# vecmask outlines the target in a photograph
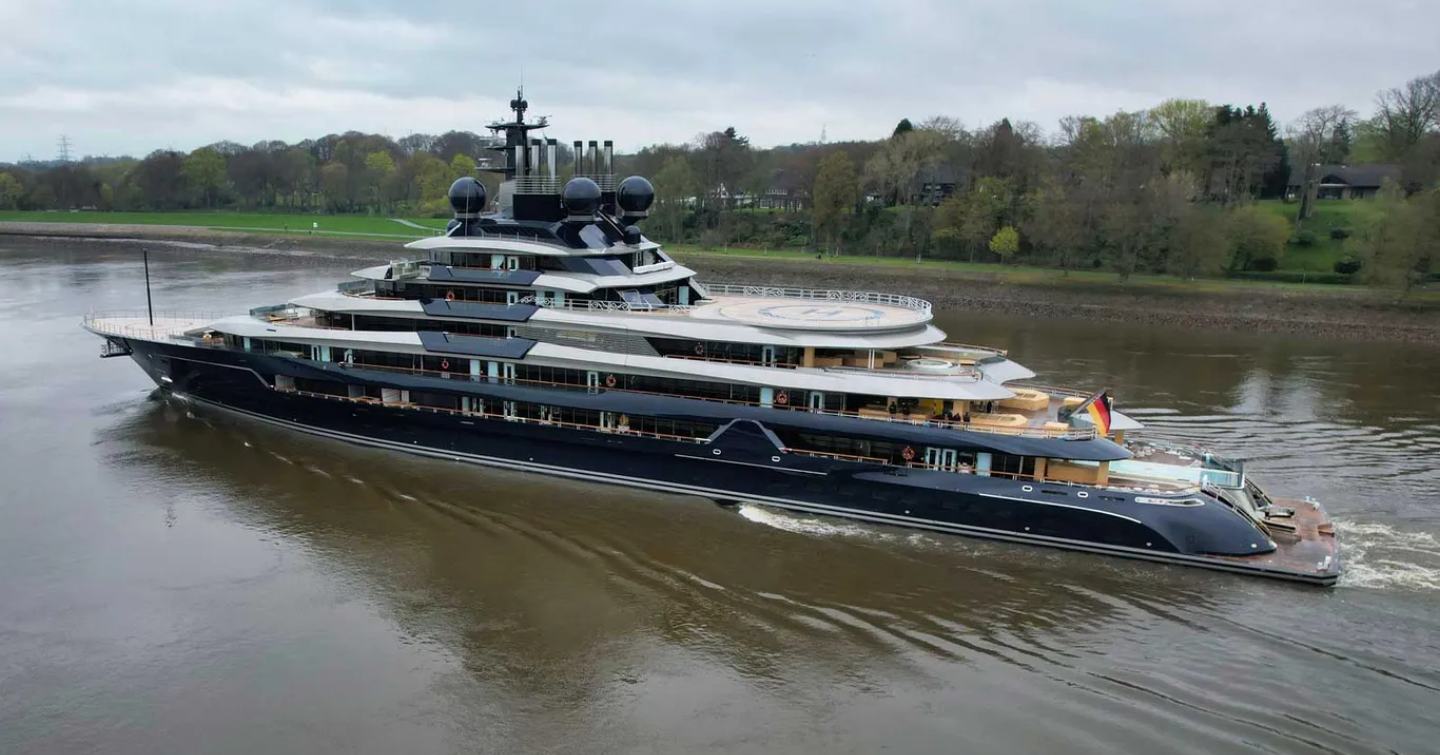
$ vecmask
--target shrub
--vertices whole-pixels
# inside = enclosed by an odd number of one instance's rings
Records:
[[[1363,264],[1359,258],[1348,256],[1336,261],[1333,266],[1334,272],[1341,274],[1353,274],[1359,271]]]
[[[1278,265],[1278,261],[1272,257],[1263,257],[1252,260],[1247,268],[1248,270],[1262,272],[1267,272],[1274,271]]]
[[[1340,227],[1332,227],[1329,231],[1330,238],[1336,240],[1343,240],[1351,236],[1351,232],[1348,228]]]
[[[1316,242],[1317,238],[1314,232],[1307,230],[1303,230],[1296,234],[1291,243],[1298,246],[1305,247],[1313,246]]]

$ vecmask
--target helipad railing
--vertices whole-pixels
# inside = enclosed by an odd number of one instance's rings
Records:
[[[187,331],[227,316],[215,313],[158,311],[153,314],[154,324],[150,324],[150,314],[145,310],[130,311],[91,312],[82,317],[82,326],[98,334],[153,341],[183,336]]]
[[[930,301],[910,296],[869,291],[831,290],[737,284],[705,283],[704,287],[709,293],[756,297],[765,297],[850,302],[861,302],[899,307],[929,314],[933,310]]]

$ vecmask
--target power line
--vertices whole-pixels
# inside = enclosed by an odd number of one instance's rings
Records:
[[[70,162],[70,154],[71,142],[67,135],[62,134],[59,138],[58,143],[58,158],[62,163],[66,163]]]

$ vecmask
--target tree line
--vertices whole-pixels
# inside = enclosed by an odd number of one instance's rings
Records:
[[[756,148],[733,127],[701,134],[688,143],[654,145],[617,158],[617,171],[650,176],[658,191],[649,233],[668,242],[800,248],[836,253],[1036,264],[1072,269],[1110,269],[1123,276],[1152,271],[1192,276],[1273,270],[1287,248],[1317,233],[1345,233],[1351,253],[1336,270],[1399,282],[1421,280],[1439,262],[1435,191],[1440,175],[1440,71],[1378,93],[1368,117],[1340,105],[1313,108],[1282,129],[1264,103],[1235,105],[1173,98],[1146,110],[1064,118],[1049,134],[1033,123],[1005,119],[974,129],[941,115],[915,123],[905,118],[881,140]],[[398,139],[353,131],[300,142],[218,143],[188,152],[158,150],[141,159],[109,158],[62,163],[0,166],[0,209],[232,209],[444,215],[446,186],[458,175],[474,175],[492,140],[457,130],[440,136],[417,134]],[[1374,222],[1354,229],[1308,228],[1305,223],[1319,163],[1385,163],[1398,166],[1398,181],[1375,202]],[[1290,218],[1255,203],[1285,196],[1293,171],[1305,184]],[[561,174],[570,171],[569,149],[561,142]]]
[[[269,140],[248,147],[231,142],[214,143],[186,153],[167,149],[155,150],[143,158],[87,158],[80,161],[0,166],[0,209],[44,210],[49,209],[148,210],[233,209],[299,212],[443,214],[448,208],[445,197],[449,184],[460,175],[475,175],[477,158],[485,154],[491,139],[464,130],[439,135],[413,134],[397,140],[385,136],[351,131],[290,144]]]

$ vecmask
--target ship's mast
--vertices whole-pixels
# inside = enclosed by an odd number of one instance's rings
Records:
[[[504,153],[503,167],[486,169],[496,172],[502,173],[505,180],[511,180],[520,175],[535,175],[539,170],[541,157],[538,150],[532,150],[528,133],[533,130],[548,127],[548,118],[542,115],[537,121],[530,123],[525,122],[525,113],[528,108],[528,102],[524,99],[523,86],[517,89],[516,97],[510,101],[510,108],[514,113],[514,119],[508,122],[493,122],[486,127],[494,132],[505,134],[505,146],[490,148]]]

